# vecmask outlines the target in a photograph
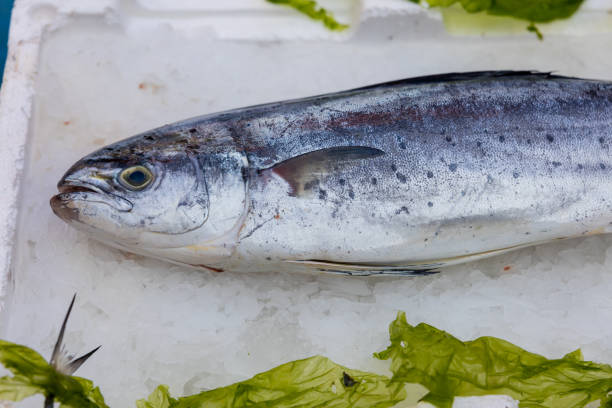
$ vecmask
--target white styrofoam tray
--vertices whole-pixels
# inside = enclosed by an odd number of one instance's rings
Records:
[[[141,131],[183,118],[235,107],[322,93],[398,78],[442,72],[488,69],[535,69],[591,78],[612,79],[612,36],[608,27],[586,21],[610,22],[605,1],[589,1],[576,19],[543,28],[547,39],[541,43],[530,34],[449,37],[438,15],[401,0],[327,1],[340,20],[351,21],[352,31],[335,35],[291,10],[269,5],[262,0],[165,2],[152,0],[61,1],[17,0],[12,21],[9,56],[0,101],[0,174],[0,300],[2,336],[49,354],[62,316],[72,293],[80,294],[66,343],[76,353],[102,343],[103,349],[78,372],[99,384],[112,407],[129,406],[159,383],[168,383],[176,396],[241,380],[283,362],[321,353],[344,365],[386,373],[387,363],[375,362],[370,354],[387,346],[387,326],[398,310],[405,310],[411,322],[427,321],[466,339],[484,335],[498,335],[553,358],[581,345],[588,358],[612,362],[610,315],[612,308],[612,238],[594,237],[524,250],[482,262],[451,268],[438,276],[419,279],[365,279],[277,274],[204,274],[123,253],[102,246],[71,229],[52,214],[47,201],[55,191],[55,183],[72,162],[95,148]],[[463,406],[505,406],[504,398],[462,401]],[[40,406],[40,399],[22,406]]]

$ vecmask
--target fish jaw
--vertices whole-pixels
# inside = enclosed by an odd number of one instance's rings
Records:
[[[109,206],[120,212],[128,212],[132,210],[133,205],[129,200],[107,192],[102,191],[99,187],[87,183],[72,181],[67,181],[59,183],[58,188],[60,193],[52,197],[50,201],[51,207],[55,214],[67,222],[72,221],[78,221],[80,210],[83,206],[90,206],[95,203]]]

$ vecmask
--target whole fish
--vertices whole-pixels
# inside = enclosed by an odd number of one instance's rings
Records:
[[[58,184],[59,194],[50,199],[54,212],[70,224],[117,248],[182,264],[215,271],[317,270],[355,275],[413,275],[557,239],[612,232],[612,83],[563,77],[546,73],[499,71],[438,75],[397,81],[331,94],[232,110],[170,124],[110,145],[81,159],[70,168]]]

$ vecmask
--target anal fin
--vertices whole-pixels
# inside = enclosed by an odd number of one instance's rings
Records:
[[[383,270],[367,270],[351,271],[341,270],[319,269],[322,272],[333,274],[349,276],[400,276],[405,277],[420,276],[424,276],[436,274],[441,271],[430,269],[432,270],[401,270],[397,269]]]
[[[370,265],[314,260],[294,260],[286,262],[301,265],[323,272],[342,275],[355,276],[424,276],[439,273],[438,268],[445,265],[442,263],[426,263],[414,265]]]

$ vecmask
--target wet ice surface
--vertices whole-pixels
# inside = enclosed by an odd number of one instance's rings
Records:
[[[612,79],[612,55],[602,51],[609,47],[609,36],[576,38],[550,37],[542,43],[530,37],[507,39],[451,39],[443,36],[429,42],[394,33],[402,25],[371,22],[357,38],[347,42],[260,42],[217,40],[206,31],[185,35],[162,26],[126,33],[122,29],[89,20],[69,25],[45,39],[40,67],[35,116],[24,186],[15,270],[15,294],[5,339],[29,345],[49,356],[63,314],[74,291],[79,294],[67,336],[68,349],[78,354],[102,343],[103,347],[77,374],[96,381],[112,407],[128,407],[160,383],[169,384],[174,396],[188,394],[242,380],[278,364],[320,353],[346,366],[386,373],[388,363],[375,361],[370,354],[387,346],[387,327],[399,309],[406,311],[410,323],[428,322],[465,340],[488,334],[501,337],[549,357],[558,357],[580,346],[587,358],[612,363],[612,237],[591,237],[523,250],[485,261],[447,269],[441,275],[419,278],[350,278],[322,275],[202,273],[109,249],[76,232],[53,215],[47,203],[59,178],[74,161],[97,147],[168,122],[228,108],[310,95],[414,75],[481,69],[525,69],[556,70],[563,74]],[[370,37],[364,32],[384,27],[387,32]],[[31,400],[22,406],[40,406],[40,400]]]

